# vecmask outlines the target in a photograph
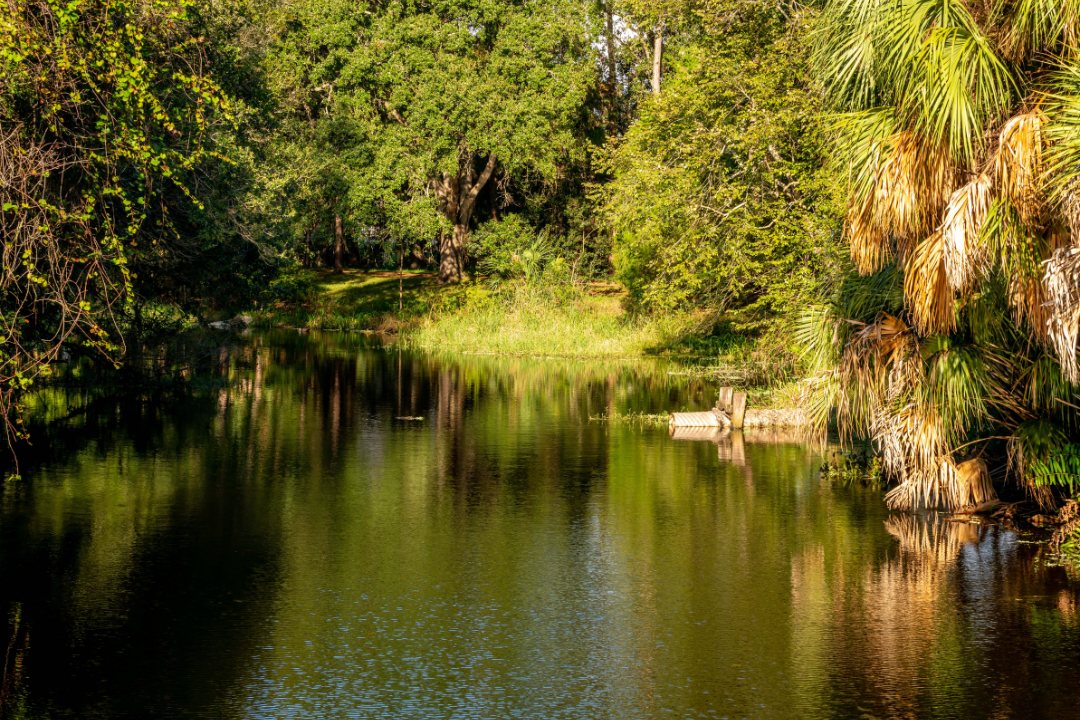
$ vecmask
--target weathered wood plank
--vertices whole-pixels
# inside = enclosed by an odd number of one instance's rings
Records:
[[[730,415],[732,411],[732,404],[733,388],[729,386],[720,387],[716,408]]]
[[[743,392],[738,392],[733,394],[732,401],[732,405],[731,420],[733,429],[741,429],[743,425],[746,408],[747,393]]]

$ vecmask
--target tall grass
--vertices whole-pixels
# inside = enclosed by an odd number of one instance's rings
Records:
[[[692,329],[695,319],[689,315],[671,315],[659,317],[634,316],[624,312],[617,298],[590,295],[578,288],[517,285],[494,292],[478,285],[465,289],[422,318],[407,332],[405,340],[411,345],[462,352],[528,356],[581,358],[627,358],[650,354],[669,346]]]

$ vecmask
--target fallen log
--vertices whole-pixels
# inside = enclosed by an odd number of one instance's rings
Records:
[[[800,409],[746,409],[743,414],[741,428],[781,427],[798,427],[805,424],[805,415]],[[669,428],[686,427],[700,427],[740,429],[726,412],[717,408],[711,411],[699,412],[678,412],[669,414]]]

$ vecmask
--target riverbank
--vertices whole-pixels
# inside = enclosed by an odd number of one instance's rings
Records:
[[[722,353],[741,354],[752,351],[753,339],[732,333],[716,333],[715,320],[704,311],[646,315],[627,312],[622,286],[610,283],[593,283],[582,288],[512,287],[494,291],[482,281],[440,286],[434,274],[423,272],[334,272],[308,270],[297,273],[290,283],[292,296],[248,312],[256,327],[297,327],[306,329],[376,332],[396,335],[412,346],[476,353],[577,358],[629,358],[654,355],[695,357],[706,361]]]
[[[424,272],[334,272],[306,270],[292,278],[293,297],[250,312],[256,327],[296,327],[305,329],[381,333],[411,348],[465,353],[523,357],[607,360],[652,357],[678,358],[685,365],[677,372],[690,378],[753,389],[754,407],[790,407],[795,391],[794,358],[768,350],[758,337],[734,331],[705,310],[639,315],[628,310],[624,288],[614,283],[591,283],[585,287],[505,285],[495,290],[484,281],[439,286],[436,275]]]

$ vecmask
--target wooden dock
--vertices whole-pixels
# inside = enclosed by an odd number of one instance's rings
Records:
[[[669,428],[672,432],[677,428],[708,428],[736,430],[746,428],[771,427],[797,427],[805,424],[805,414],[799,409],[747,409],[747,394],[743,392],[734,392],[732,387],[722,387],[715,407],[711,411],[670,413],[669,418]]]

